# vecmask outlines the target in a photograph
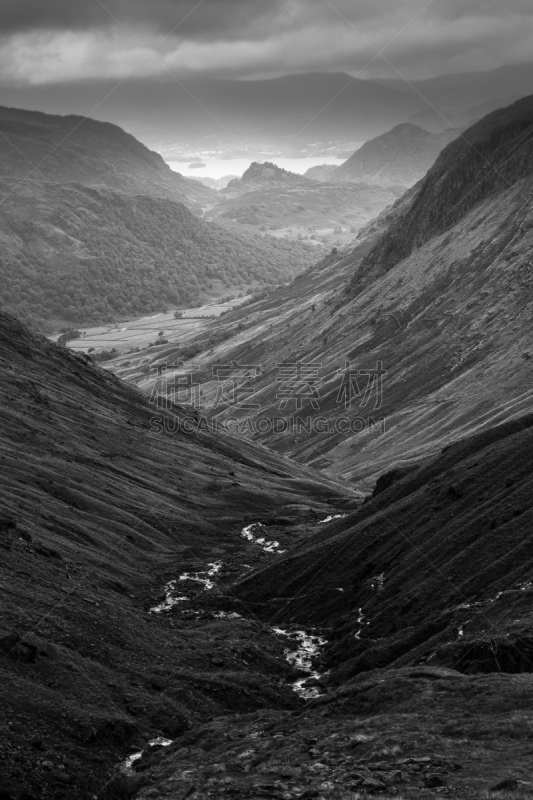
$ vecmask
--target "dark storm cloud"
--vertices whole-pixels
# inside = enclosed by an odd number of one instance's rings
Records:
[[[412,78],[448,73],[491,69],[506,63],[531,60],[533,49],[533,1],[525,0],[437,0],[15,0],[0,0],[0,85],[23,85],[94,79],[120,79],[135,73],[135,77],[150,77],[169,73],[184,75],[199,74],[240,78],[261,77],[320,70],[345,71],[353,75],[398,77],[391,66]]]
[[[140,25],[168,34],[178,23],[180,35],[199,39],[216,37],[235,38],[244,35],[266,35],[278,16],[291,3],[286,0],[186,0],[99,0],[36,0],[2,0],[0,4],[0,31],[4,34],[42,29],[80,31],[112,25],[114,17],[125,25],[135,27]]]

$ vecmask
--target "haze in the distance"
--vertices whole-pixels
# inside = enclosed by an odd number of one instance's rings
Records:
[[[441,114],[440,127],[445,128],[453,112],[489,102],[494,107],[528,93],[531,74],[529,61],[533,43],[533,6],[526,0],[510,0],[504,5],[493,0],[404,0],[400,4],[382,0],[166,0],[95,0],[75,4],[69,0],[3,0],[0,11],[0,104],[62,114],[74,113],[117,123],[171,160],[206,151],[236,158],[313,156],[346,157],[360,143],[419,113]],[[443,75],[451,76],[448,81],[427,81]],[[498,70],[488,81],[486,73]]]

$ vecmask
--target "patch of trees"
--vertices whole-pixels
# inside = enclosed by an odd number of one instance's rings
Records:
[[[36,327],[44,326],[47,320],[63,320],[85,325],[111,322],[119,317],[159,312],[169,304],[185,306],[201,303],[202,295],[216,279],[229,287],[280,282],[307,268],[317,258],[313,251],[298,243],[233,234],[196,218],[181,203],[143,196],[131,197],[107,190],[83,187],[79,185],[43,184],[31,197],[23,196],[23,214],[20,202],[12,202],[0,222],[0,232],[18,245],[0,253],[0,298],[10,311]]]

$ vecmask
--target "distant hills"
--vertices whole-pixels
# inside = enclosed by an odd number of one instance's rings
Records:
[[[520,64],[505,65],[496,69],[482,72],[454,73],[423,80],[414,80],[406,81],[399,78],[375,80],[381,85],[416,96],[424,96],[428,106],[435,106],[445,115],[448,110],[464,110],[491,103],[509,104],[511,100],[530,95],[533,84],[533,63],[524,63]]]
[[[158,155],[114,125],[72,117],[64,118],[10,109],[0,109],[0,244],[0,300],[27,322],[41,327],[51,321],[83,325],[162,309],[168,304],[198,303],[214,283],[223,287],[261,286],[286,280],[312,263],[315,256],[311,246],[230,233],[196,218],[186,205],[201,214],[202,204],[218,196],[213,190],[173,172]]]
[[[63,114],[86,114],[120,125],[153,148],[160,150],[173,146],[212,149],[223,147],[235,151],[259,143],[274,143],[292,154],[319,142],[322,148],[332,141],[365,141],[386,132],[401,122],[411,121],[425,127],[415,114],[429,112],[439,131],[456,124],[453,114],[482,107],[480,115],[461,116],[462,124],[470,124],[485,114],[530,93],[533,82],[533,68],[530,63],[503,67],[489,72],[449,75],[408,83],[400,79],[361,80],[342,73],[319,73],[286,76],[274,79],[243,81],[200,78],[182,79],[181,84],[171,79],[128,79],[117,92],[111,81],[86,81],[82,84],[54,84],[0,89],[0,104]]]
[[[306,171],[306,177],[336,182],[360,182],[381,186],[401,186],[410,187],[424,176],[444,147],[458,135],[455,130],[449,130],[439,134],[433,134],[422,128],[409,123],[403,123],[386,133],[367,142],[340,166],[318,166]]]
[[[286,151],[319,141],[363,141],[382,133],[425,107],[421,99],[375,82],[356,79],[347,74],[318,72],[263,80],[222,80],[207,78],[184,79],[179,83],[173,80],[129,80],[107,99],[102,101],[113,87],[104,82],[85,82],[83,86],[66,84],[41,86],[37,89],[0,89],[0,103],[63,113],[95,107],[99,119],[108,120],[124,127],[152,147],[162,148],[187,143],[195,148],[231,147],[234,151],[254,143],[275,143]],[[139,110],[139,97],[142,97],[142,114]]]
[[[244,226],[264,232],[269,231],[274,235],[337,244],[352,240],[363,226],[401,195],[404,187],[387,187],[371,186],[363,182],[325,183],[285,170],[270,162],[259,163],[253,162],[240,179],[233,180],[220,193],[220,200],[206,213],[206,217],[232,229],[236,226]]]

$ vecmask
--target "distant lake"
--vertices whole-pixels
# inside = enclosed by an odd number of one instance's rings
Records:
[[[191,177],[190,164],[194,164],[194,177],[207,177],[217,179],[230,175],[241,176],[251,164],[252,160],[243,158],[227,159],[202,159],[205,166],[201,168],[198,162],[188,161],[166,161],[172,170],[179,172],[187,177]],[[270,161],[282,168],[295,173],[302,174],[312,167],[325,164],[338,166],[346,160],[333,157],[305,157],[303,158],[265,158],[261,161]]]

